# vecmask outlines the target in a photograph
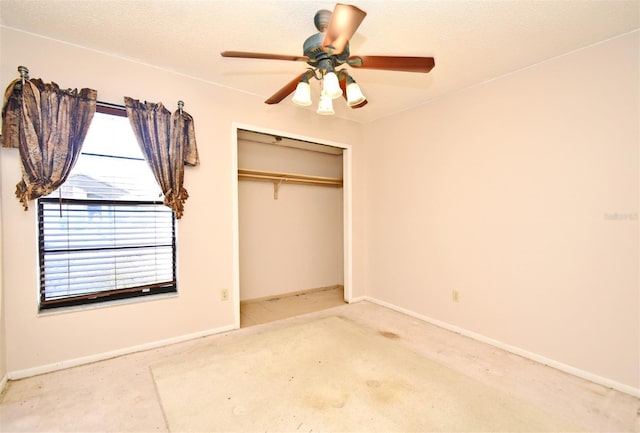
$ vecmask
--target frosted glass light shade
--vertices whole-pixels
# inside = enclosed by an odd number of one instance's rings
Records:
[[[346,86],[347,102],[347,106],[354,106],[359,104],[365,101],[366,99],[361,90],[358,84],[354,82],[351,83]]]
[[[342,95],[342,91],[340,87],[337,75],[333,72],[329,72],[324,75],[323,84],[323,88],[322,93],[327,96],[333,99],[340,97]]]
[[[333,107],[332,100],[328,95],[322,94],[320,98],[319,104],[318,108],[317,113],[323,115],[331,115],[335,114]]]
[[[308,106],[312,104],[311,96],[310,83],[302,81],[298,83],[298,84],[292,100],[296,104],[302,106]]]

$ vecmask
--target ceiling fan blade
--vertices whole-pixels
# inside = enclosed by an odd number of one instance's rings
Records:
[[[307,72],[301,74],[294,79],[288,83],[269,98],[264,102],[267,104],[276,104],[280,102],[296,90],[297,85],[303,77]]]
[[[306,56],[282,55],[278,54],[258,53],[251,52],[233,51],[224,51],[220,53],[222,57],[243,58],[261,59],[276,60],[299,61],[307,62],[310,59]]]
[[[356,68],[371,69],[376,69],[394,71],[414,72],[427,73],[435,66],[435,60],[431,57],[416,57],[394,56],[351,56],[348,60],[349,65]]]
[[[342,95],[345,101],[347,101],[347,94],[346,87],[347,83],[346,76],[345,74],[340,74],[339,77],[339,85],[342,91]]]
[[[332,54],[339,54],[343,52],[345,47],[360,25],[367,13],[353,5],[340,4],[336,4],[329,23],[323,43],[323,48]]]

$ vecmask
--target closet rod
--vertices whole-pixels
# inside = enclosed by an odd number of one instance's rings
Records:
[[[238,169],[238,180],[248,180],[275,183],[283,183],[332,187],[339,188],[343,186],[343,180],[340,178],[336,178],[313,176],[302,175],[290,173],[278,172],[271,172],[255,170],[242,169]]]

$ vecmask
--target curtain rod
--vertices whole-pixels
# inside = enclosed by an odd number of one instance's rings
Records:
[[[102,112],[108,114],[118,115],[126,117],[126,106],[124,105],[117,104],[101,101],[96,101],[97,111]],[[181,116],[183,113],[184,102],[180,100],[177,104]]]

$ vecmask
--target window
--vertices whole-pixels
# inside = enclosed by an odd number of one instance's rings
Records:
[[[45,309],[107,301],[176,291],[176,232],[174,212],[163,204],[162,193],[135,139],[124,109],[99,105],[82,148],[82,152],[65,183],[55,192],[38,200],[40,273],[40,308]]]

